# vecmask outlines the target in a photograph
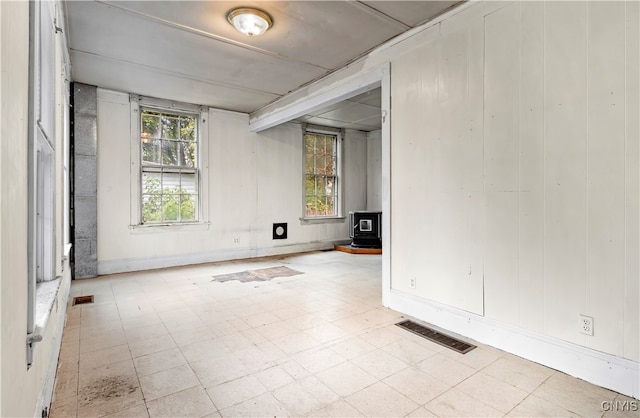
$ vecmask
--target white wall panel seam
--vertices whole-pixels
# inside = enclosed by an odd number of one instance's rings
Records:
[[[517,227],[517,241],[518,245],[517,254],[517,271],[516,294],[518,298],[517,308],[518,312],[517,323],[522,326],[522,305],[520,300],[521,262],[521,236],[521,223],[519,219],[521,212],[522,184],[521,174],[522,168],[521,139],[521,125],[522,119],[520,114],[522,106],[522,41],[519,35],[522,29],[522,23],[521,12],[522,6],[519,1],[517,14],[518,20],[517,32],[518,38],[518,105],[517,136],[518,145],[517,149],[518,173],[518,184],[517,215],[518,216]]]
[[[585,249],[585,259],[588,263],[585,263],[584,280],[584,300],[583,315],[591,315],[590,311],[588,294],[589,280],[589,243],[590,239],[589,228],[589,219],[590,214],[589,207],[589,129],[589,91],[589,22],[588,15],[589,13],[588,2],[584,2],[584,29],[585,33],[584,38],[585,58],[585,111],[584,115],[585,121],[585,195]],[[590,339],[585,338],[585,346],[589,346]]]
[[[629,282],[628,272],[626,267],[628,262],[627,258],[628,254],[627,226],[628,218],[627,207],[628,191],[628,176],[627,158],[624,159],[624,197],[625,201],[624,208],[624,215],[625,223],[623,243],[624,247],[624,260],[623,279],[625,295],[629,286],[628,280]],[[624,120],[625,129],[624,132],[624,152],[627,156],[627,151],[628,133],[626,128],[628,123],[627,117],[628,89],[627,81],[628,81],[627,69],[629,64],[627,50],[628,46],[627,31],[625,26],[624,35],[624,41],[625,45],[624,50],[624,73],[624,101],[625,105]],[[623,326],[622,332],[623,342],[623,352],[624,354],[626,345],[624,342],[627,338],[626,331],[626,327]],[[627,12],[629,6],[625,1],[625,23],[628,19]],[[623,309],[623,320],[626,313],[628,309]],[[625,297],[624,301],[625,305],[629,303]]]
[[[547,182],[546,157],[546,110],[545,108],[546,98],[546,35],[547,31],[546,26],[546,2],[543,3],[542,26],[543,24],[542,35],[543,50],[542,57],[542,81],[543,85],[542,96],[542,159],[543,168],[542,171],[542,197],[543,201],[542,210],[542,226],[543,230],[542,251],[542,276],[541,278],[543,290],[543,305],[542,309],[543,321],[542,329],[545,334],[547,333],[547,323],[546,296],[547,292],[546,285],[546,250],[545,252],[546,238],[547,213],[546,209],[547,205],[546,198],[547,198],[546,187]]]
[[[485,90],[486,86],[486,15],[483,19],[483,29],[482,33],[483,39],[483,50],[482,54],[483,66],[483,71],[482,110],[482,163],[481,171],[483,179],[486,178],[486,163],[485,165],[486,157],[485,147],[486,143],[486,128],[485,124],[486,116]],[[487,211],[486,205],[487,205],[485,180],[482,181],[482,192],[483,200],[482,209],[483,213],[481,218],[482,220],[481,234],[482,252],[482,264],[483,268],[482,281],[482,316],[486,316],[486,283],[485,278],[486,256],[486,241],[487,237],[486,230],[486,224],[485,219]]]

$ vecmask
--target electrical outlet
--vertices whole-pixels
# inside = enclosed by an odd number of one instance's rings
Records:
[[[583,315],[579,315],[579,332],[583,334],[593,336],[594,334],[594,322],[592,317],[587,316]]]
[[[240,238],[234,238],[233,240],[234,244],[239,244],[240,242]]]
[[[416,281],[415,277],[412,277],[410,280],[410,288],[415,289],[416,287]]]

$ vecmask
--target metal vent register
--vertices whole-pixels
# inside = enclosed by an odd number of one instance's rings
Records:
[[[73,305],[84,304],[93,303],[94,301],[94,296],[92,295],[88,295],[86,296],[82,296],[74,297],[73,301]]]
[[[476,346],[462,341],[410,320],[407,320],[396,324],[396,325],[431,341],[451,349],[460,353],[465,354],[477,347]]]

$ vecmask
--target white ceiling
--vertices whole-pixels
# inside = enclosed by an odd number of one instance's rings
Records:
[[[73,81],[144,95],[211,106],[218,108],[251,113],[284,95],[343,66],[388,40],[448,10],[460,1],[350,1],[66,1]],[[374,91],[299,119],[310,123],[370,130],[379,127],[379,92]],[[258,7],[273,16],[274,26],[261,37],[248,37],[237,32],[226,20],[227,11],[240,6]]]

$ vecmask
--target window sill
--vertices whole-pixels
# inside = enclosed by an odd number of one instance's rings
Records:
[[[61,282],[61,278],[60,276],[53,280],[42,282],[38,282],[36,285],[36,306],[35,329],[38,330],[45,330],[55,302]]]
[[[196,223],[179,223],[157,224],[152,224],[130,225],[129,228],[132,234],[140,234],[155,233],[168,232],[191,231],[197,231],[208,230],[210,226],[210,222],[198,222]]]
[[[300,222],[302,225],[313,224],[339,223],[344,223],[347,217],[341,216],[328,216],[324,217],[300,218]]]
[[[50,281],[40,282],[36,283],[36,293],[35,297],[36,301],[34,327],[33,332],[27,335],[27,366],[31,366],[33,359],[34,344],[43,340],[52,311],[57,299],[60,286],[63,278],[59,276],[55,279]]]

